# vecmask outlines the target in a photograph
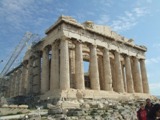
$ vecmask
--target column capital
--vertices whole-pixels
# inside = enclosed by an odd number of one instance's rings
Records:
[[[61,41],[70,40],[70,38],[64,35],[60,37],[60,39]]]
[[[97,48],[97,45],[96,44],[88,43],[87,42],[87,46],[90,48]]]
[[[76,39],[76,40],[72,42],[75,44],[82,44],[83,43],[82,40],[78,39],[80,40]]]
[[[59,39],[54,40],[51,44],[51,46],[55,44],[59,44],[60,43]]]
[[[145,60],[144,61],[147,59],[143,58],[138,59],[141,61]]]

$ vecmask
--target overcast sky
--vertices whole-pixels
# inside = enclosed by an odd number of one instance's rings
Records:
[[[110,26],[113,30],[126,37],[134,39],[135,43],[139,45],[145,45],[148,49],[146,56],[146,63],[149,83],[150,89],[151,94],[160,95],[160,49],[160,4],[160,0],[0,0],[0,48],[0,69],[1,71],[9,57],[23,36],[26,31],[30,31],[33,33],[39,34],[41,37],[45,37],[44,31],[56,21],[60,15],[64,15],[71,16],[81,23],[87,20],[94,21],[95,24],[98,24]],[[19,62],[18,60],[15,62]]]

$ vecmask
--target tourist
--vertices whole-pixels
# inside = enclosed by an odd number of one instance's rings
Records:
[[[140,108],[137,112],[137,116],[138,120],[147,120],[147,109],[146,111],[144,103],[140,103]]]
[[[153,105],[151,102],[151,101],[148,97],[146,100],[145,110],[146,108],[147,112],[147,113],[152,109]]]
[[[152,109],[150,111],[147,116],[147,120],[160,120],[160,104],[156,103],[158,104],[153,105]]]

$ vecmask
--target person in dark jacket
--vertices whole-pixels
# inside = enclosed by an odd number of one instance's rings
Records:
[[[160,120],[160,104],[156,103],[158,104],[153,105],[152,109],[150,111],[147,115],[147,120]]]
[[[146,111],[144,103],[140,103],[140,108],[137,112],[137,116],[138,120],[147,120],[147,109]]]
[[[148,97],[146,100],[145,110],[146,108],[148,114],[151,109],[152,109],[153,105],[151,102],[151,101]]]

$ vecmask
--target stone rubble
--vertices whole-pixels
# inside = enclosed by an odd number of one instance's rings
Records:
[[[78,108],[73,108],[73,106],[66,108],[66,107],[64,108],[60,105],[52,105],[52,108],[50,105],[48,112],[48,119],[51,120],[137,120],[137,117],[136,112],[139,108],[139,104],[142,102],[145,102],[145,99],[139,100],[128,100],[120,101],[107,99],[91,100],[87,99],[85,100],[75,100],[75,103],[79,103],[80,107]],[[68,101],[63,101],[62,103],[64,104],[65,102],[68,103],[70,102]],[[69,104],[68,105],[69,107]]]

